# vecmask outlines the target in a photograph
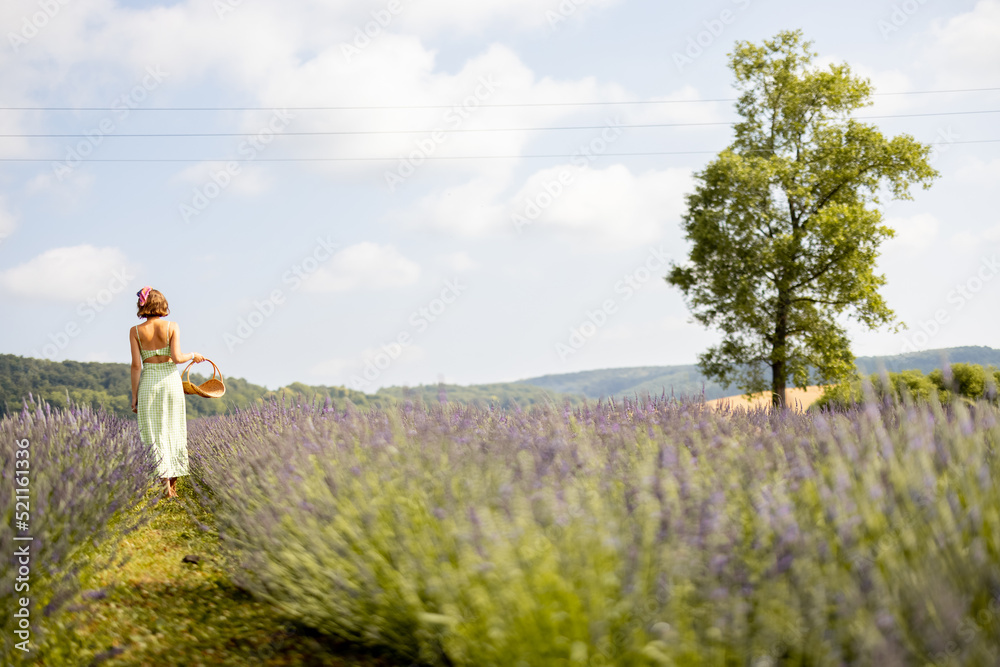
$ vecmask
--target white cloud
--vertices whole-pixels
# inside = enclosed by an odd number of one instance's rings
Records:
[[[936,21],[925,40],[926,48],[923,59],[936,73],[940,83],[952,88],[965,86],[978,87],[995,80],[997,65],[1000,61],[1000,0],[980,0],[971,11],[954,16],[946,21]]]
[[[983,233],[983,237],[984,241],[991,244],[995,244],[1000,242],[1000,224],[992,226]]]
[[[166,74],[166,83],[139,105],[185,103],[168,97],[201,85],[261,106],[418,106],[474,104],[458,112],[442,108],[367,110],[329,114],[298,112],[288,132],[393,131],[397,133],[278,138],[268,154],[301,157],[407,157],[428,143],[436,129],[462,129],[433,144],[433,157],[519,153],[540,135],[536,132],[467,132],[486,128],[543,126],[587,111],[572,107],[481,107],[485,105],[563,101],[619,101],[631,98],[616,84],[600,83],[593,77],[565,80],[537,76],[510,47],[491,43],[455,71],[441,69],[434,50],[423,43],[423,31],[477,30],[508,19],[520,29],[547,25],[546,11],[572,6],[571,22],[619,0],[588,0],[584,5],[568,0],[485,0],[475,3],[456,0],[404,0],[402,12],[358,54],[346,58],[341,46],[355,28],[371,20],[370,12],[384,10],[386,0],[335,3],[305,0],[292,12],[279,2],[244,2],[221,18],[211,4],[192,0],[141,10],[121,7],[108,0],[95,0],[91,3],[71,3],[19,54],[17,71],[25,72],[5,88],[11,100],[35,101],[38,80],[50,81],[48,94],[73,105],[107,104],[132,90],[151,67]],[[414,183],[440,171],[505,179],[518,164],[515,160],[428,161],[418,168]],[[368,162],[313,163],[311,167],[340,177],[383,179],[396,163]],[[222,117],[226,128],[252,133],[268,118],[259,112],[233,112]],[[179,173],[179,180],[196,184],[207,167],[195,165]],[[240,177],[235,187],[251,193],[264,185],[258,177]],[[12,24],[33,7],[26,3],[10,16]],[[483,80],[495,82],[493,90],[483,89]],[[693,109],[677,104],[677,112],[690,113]],[[0,69],[11,56],[0,53]],[[56,183],[36,182],[36,190]]]
[[[372,290],[389,289],[413,284],[420,276],[420,266],[405,257],[392,246],[380,245],[370,242],[363,242],[348,247],[338,252],[323,266],[318,269],[303,285],[305,291],[314,293],[351,291],[361,289]]]
[[[894,246],[914,250],[924,250],[931,246],[937,236],[940,224],[936,217],[928,213],[924,213],[905,218],[890,218],[885,222],[888,226],[896,231],[896,236],[887,243],[890,248]]]
[[[505,185],[503,180],[480,178],[458,186],[444,189],[422,197],[410,210],[392,215],[417,226],[467,237],[479,237],[491,234],[502,228],[506,220],[504,207],[497,201]]]
[[[616,4],[621,0],[477,0],[473,3],[466,0],[405,0],[398,19],[401,27],[423,34],[433,34],[444,29],[455,30],[468,33],[476,32],[502,21],[520,29],[544,27],[548,30],[564,29],[569,23],[583,20],[600,10]],[[385,6],[385,0],[377,0],[372,4],[377,7]]]
[[[679,218],[685,207],[684,195],[691,190],[693,184],[690,169],[671,169],[634,174],[624,165],[614,165],[604,169],[577,168],[565,166],[538,171],[513,198],[511,204],[512,211],[530,222],[520,227],[525,233],[536,228],[550,230],[590,248],[617,249],[648,243],[661,237],[665,227]],[[560,176],[565,181],[567,172],[572,175],[572,181],[557,195]]]
[[[8,209],[6,198],[0,194],[0,243],[13,233],[17,225],[15,216]]]
[[[573,165],[564,165],[543,169],[531,175],[517,193],[505,202],[501,192],[505,189],[503,182],[482,178],[425,196],[409,211],[397,213],[393,216],[417,226],[467,237],[487,237],[500,234],[551,232],[557,234],[581,247],[615,250],[647,243],[662,237],[665,226],[677,220],[684,210],[684,196],[693,186],[690,169],[671,169],[634,174],[625,166],[618,164],[602,169],[583,168]]]
[[[463,251],[448,254],[442,257],[444,265],[452,271],[459,272],[464,272],[476,269],[479,265],[467,252]]]
[[[6,291],[14,295],[28,298],[61,301],[78,301],[98,297],[105,289],[115,293],[126,287],[125,283],[132,279],[135,267],[120,249],[112,247],[97,248],[90,244],[50,249],[24,263],[0,273],[0,285]]]
[[[975,157],[974,156],[967,165],[961,168],[956,175],[957,180],[961,182],[977,185],[983,185],[996,187],[1000,185],[1000,157],[987,162]]]
[[[294,123],[294,131],[354,131],[362,134],[325,136],[321,140],[294,143],[296,154],[307,157],[391,157],[392,162],[352,162],[319,164],[317,168],[340,175],[374,177],[388,187],[391,173],[403,178],[403,184],[392,183],[394,193],[441,173],[476,176],[503,185],[518,166],[517,160],[503,159],[439,160],[470,155],[518,155],[540,135],[532,130],[480,131],[489,129],[542,127],[581,112],[569,106],[503,107],[509,103],[542,103],[569,99],[583,101],[624,99],[625,93],[616,85],[600,85],[591,77],[575,81],[557,81],[547,77],[541,79],[508,47],[495,44],[465,62],[457,73],[439,71],[433,54],[414,37],[386,34],[348,64],[338,49],[326,49],[309,61],[259,83],[261,102],[268,105],[289,104],[289,99],[302,106],[346,104],[384,106],[405,104],[409,107],[444,105],[449,108],[380,109],[335,115],[301,113]]]

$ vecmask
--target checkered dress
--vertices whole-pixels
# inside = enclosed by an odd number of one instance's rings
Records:
[[[184,476],[188,474],[186,407],[180,374],[174,362],[146,363],[147,358],[158,355],[169,356],[169,346],[155,350],[143,350],[140,342],[140,353],[144,362],[140,377],[137,400],[138,421],[142,442],[153,449],[158,462],[158,475],[164,478]]]

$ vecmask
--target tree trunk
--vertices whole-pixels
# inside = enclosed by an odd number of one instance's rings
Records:
[[[785,362],[782,360],[772,364],[772,406],[776,408],[783,408],[787,403],[785,369]]]
[[[772,375],[772,406],[776,408],[784,408],[787,404],[786,397],[786,346],[788,326],[788,319],[789,297],[783,291],[779,290],[776,315],[775,330],[772,347],[771,361]]]

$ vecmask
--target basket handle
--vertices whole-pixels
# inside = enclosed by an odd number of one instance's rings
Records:
[[[221,373],[216,364],[211,359],[205,358],[205,360],[212,364],[213,368],[213,373],[210,379],[214,379],[217,372],[220,381],[224,381]]]
[[[195,363],[192,358],[192,361],[186,366],[181,375],[182,382],[189,382],[189,377],[188,377],[191,366]]]
[[[213,367],[213,373],[210,379],[214,379],[217,373],[219,377],[219,380],[224,382],[222,374],[215,363],[210,359],[204,357],[204,361],[208,361]],[[182,381],[189,381],[189,379],[185,379],[185,376],[189,376],[190,368],[196,363],[193,359],[185,368],[182,374]]]

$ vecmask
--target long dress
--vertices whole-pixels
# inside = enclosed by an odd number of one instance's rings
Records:
[[[169,346],[155,350],[142,350],[140,341],[140,353],[143,363],[138,389],[137,402],[138,422],[142,443],[151,447],[158,462],[158,474],[162,479],[188,475],[187,431],[186,424],[186,407],[180,374],[174,362],[146,363],[146,359],[157,355],[170,356]]]

